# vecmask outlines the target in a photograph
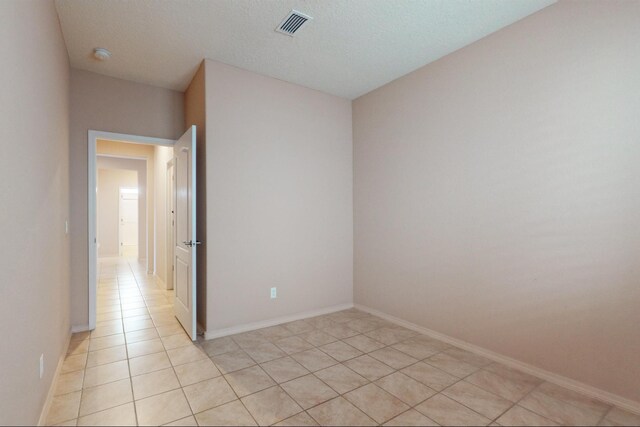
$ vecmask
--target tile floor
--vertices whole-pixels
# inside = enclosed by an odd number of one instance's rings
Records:
[[[173,316],[170,291],[160,289],[138,264],[121,260],[101,261],[98,294],[98,323],[94,332],[73,335],[48,420],[49,424],[68,425],[319,425],[639,425],[640,417],[546,382],[354,309],[195,344],[191,342]]]

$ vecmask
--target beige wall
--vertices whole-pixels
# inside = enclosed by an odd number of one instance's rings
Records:
[[[154,182],[155,194],[154,198],[155,204],[154,215],[156,251],[155,252],[155,273],[166,285],[167,281],[167,275],[172,273],[167,271],[167,247],[168,243],[167,238],[167,200],[166,196],[167,192],[167,164],[173,157],[173,147],[154,146]]]
[[[72,69],[71,74],[70,100],[71,104],[70,146],[70,159],[71,237],[71,256],[74,261],[71,272],[72,298],[71,302],[72,324],[79,327],[88,326],[88,283],[87,212],[87,130],[95,130],[164,138],[175,139],[183,133],[183,93]]]
[[[117,257],[120,251],[119,240],[119,217],[120,187],[139,188],[140,193],[144,192],[144,187],[139,185],[139,169],[142,169],[142,176],[146,168],[145,162],[140,160],[120,159],[109,159],[117,162],[102,162],[99,156],[98,161],[97,188],[97,231],[98,257]],[[144,231],[146,224],[146,211],[139,208],[145,204],[141,203],[138,209],[138,231],[143,230],[143,236],[147,237]],[[145,239],[141,239],[138,232],[138,256],[142,257],[141,253],[145,248],[146,244]],[[114,164],[122,163],[119,168],[114,168]]]
[[[354,101],[355,302],[516,359],[640,402],[640,293],[638,264],[640,251],[640,77],[640,2],[575,2],[563,1]]]
[[[207,248],[207,332],[352,302],[352,167],[351,102],[347,100],[208,60],[205,64],[206,94],[206,168],[207,238],[204,243]],[[268,291],[275,286],[278,290],[278,298],[271,301]]]
[[[4,199],[0,206],[0,221],[3,249],[0,259],[0,336],[3,340],[0,355],[0,425],[36,424],[59,361],[66,350],[65,346],[70,332],[69,309],[69,240],[65,233],[64,223],[69,214],[69,168],[68,164],[69,140],[69,67],[66,51],[53,2],[33,1],[0,2],[0,37],[2,96],[0,103],[0,137],[3,159],[0,169],[0,193]],[[39,379],[39,357],[44,354],[44,377]]]
[[[197,323],[206,330],[207,322],[207,246],[206,242],[207,230],[207,210],[206,191],[207,187],[206,172],[206,113],[204,60],[198,69],[185,93],[185,129],[196,124],[197,160],[196,164],[197,182],[196,190],[197,196],[197,225],[196,232],[198,240],[206,243],[197,247]]]

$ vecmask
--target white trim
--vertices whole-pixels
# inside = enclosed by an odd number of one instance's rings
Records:
[[[54,398],[58,380],[61,373],[62,367],[68,351],[72,334],[72,332],[70,332],[67,337],[65,345],[63,348],[63,351],[60,357],[54,374],[43,406],[40,415],[37,426],[42,426],[46,425],[47,418]]]
[[[640,414],[640,403],[563,376],[500,354],[484,348],[420,326],[377,310],[358,304],[354,304],[355,308],[379,317],[398,325],[404,327],[474,353],[537,377],[541,379],[560,386],[594,398],[606,403]]]
[[[89,302],[89,311],[88,309],[89,323],[88,328],[91,330],[95,329],[97,316],[96,311],[97,279],[97,253],[96,238],[97,234],[96,207],[97,140],[102,139],[119,142],[153,145],[172,146],[175,144],[175,140],[117,133],[89,130],[88,135],[88,197],[87,201],[88,209],[88,234],[87,238],[88,262]]]
[[[355,306],[351,303],[336,305],[321,309],[309,311],[262,321],[226,328],[209,331],[205,331],[204,335],[206,340],[222,337],[235,334],[264,328],[294,321],[313,317],[332,313],[348,309],[349,309]]]
[[[88,324],[86,325],[80,325],[72,326],[71,329],[71,333],[77,333],[81,332],[90,331],[91,329],[89,325]]]

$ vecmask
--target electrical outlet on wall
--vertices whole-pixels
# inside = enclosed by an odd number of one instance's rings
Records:
[[[272,299],[276,299],[277,297],[277,289],[276,287],[272,287],[270,291],[270,298]]]
[[[44,374],[44,354],[41,354],[39,361],[39,375],[40,379],[42,379]]]

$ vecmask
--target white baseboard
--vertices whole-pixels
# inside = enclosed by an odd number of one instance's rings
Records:
[[[354,304],[355,308],[367,312],[396,324],[455,346],[472,352],[492,360],[529,374],[549,382],[577,392],[632,412],[640,414],[640,403],[589,385],[540,368],[500,354],[478,346],[420,326],[377,310],[358,304]]]
[[[303,319],[322,315],[348,309],[353,307],[353,303],[348,303],[315,310],[313,310],[295,314],[257,322],[250,323],[233,327],[214,330],[205,332],[205,340],[207,340],[264,328]]]
[[[89,325],[76,325],[71,327],[71,334],[76,333],[83,332],[91,330],[90,329]]]
[[[62,368],[70,343],[72,332],[70,332],[67,337],[62,353],[59,359],[52,381],[50,385],[49,390],[38,421],[38,426],[42,426],[46,425],[47,417],[52,404],[58,380],[61,373]]]

